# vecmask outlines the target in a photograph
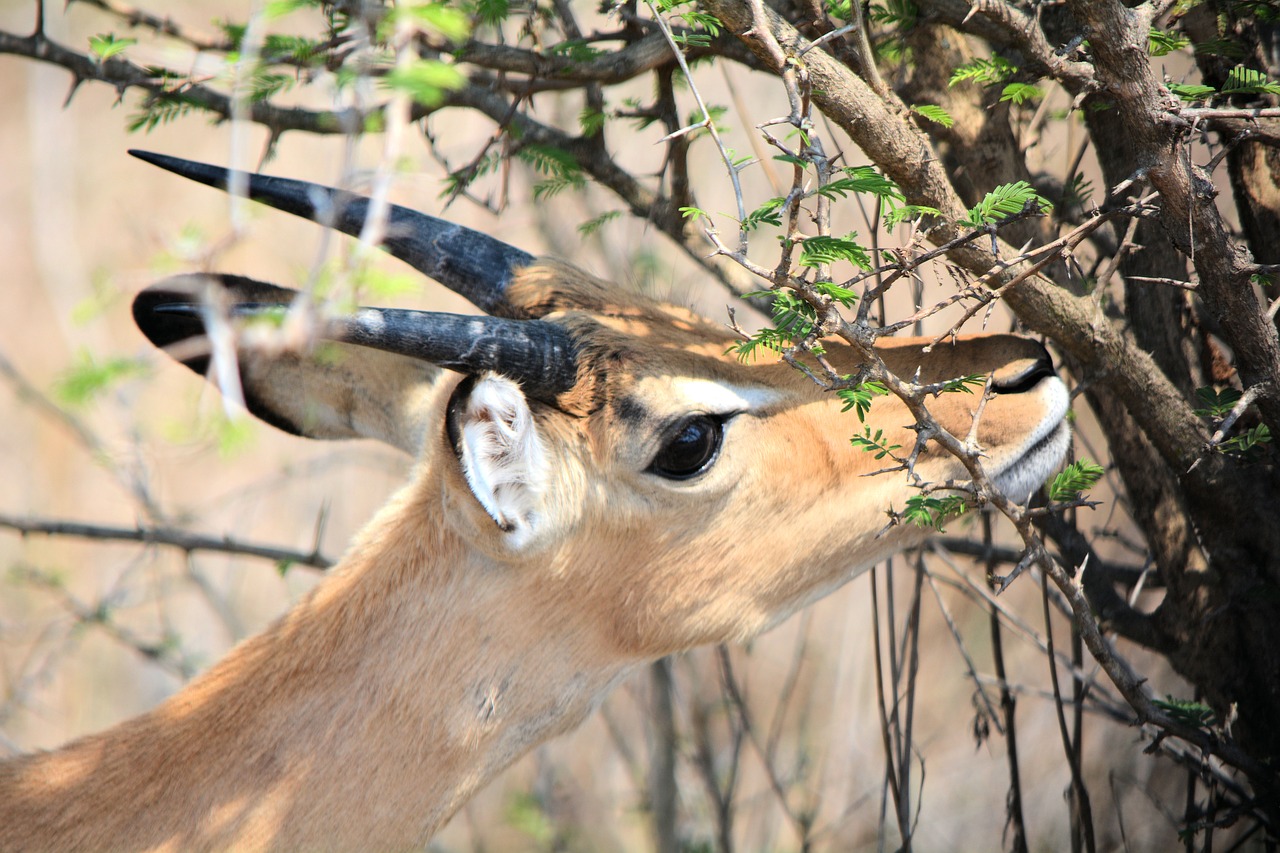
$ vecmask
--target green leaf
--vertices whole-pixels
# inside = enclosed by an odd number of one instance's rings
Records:
[[[125,38],[117,39],[112,33],[91,36],[89,40],[90,51],[100,62],[122,53],[130,46],[136,44],[138,40],[131,38]]]
[[[978,59],[970,63],[961,66],[954,71],[948,83],[949,87],[965,81],[972,81],[982,85],[992,85],[1003,82],[1011,77],[1019,69],[1010,62],[1002,57],[996,56],[989,59]]]
[[[1225,418],[1232,410],[1242,395],[1240,391],[1229,387],[1219,391],[1211,386],[1206,386],[1196,389],[1196,398],[1204,405],[1193,410],[1194,414],[1201,417],[1210,417],[1216,419]]]
[[[986,376],[982,374],[970,374],[943,381],[939,393],[954,393],[959,392],[972,394],[975,388],[984,388],[986,384]]]
[[[690,206],[680,207],[679,210],[683,218],[689,219],[696,223],[703,218],[709,218],[709,214],[705,211],[699,208]]]
[[[466,78],[453,66],[433,59],[423,59],[414,62],[406,67],[396,67],[384,79],[384,84],[387,88],[407,94],[416,102],[429,108],[437,107],[443,102],[448,91],[460,89],[466,85]]]
[[[1261,72],[1238,65],[1229,74],[1221,90],[1221,94],[1263,94],[1280,95],[1280,84],[1271,81]]]
[[[1005,86],[1000,97],[1000,102],[1011,102],[1017,105],[1021,105],[1028,101],[1040,100],[1043,96],[1043,91],[1034,85],[1014,82]]]
[[[879,460],[891,455],[896,450],[902,447],[898,444],[889,444],[885,438],[882,429],[877,429],[873,434],[869,426],[864,428],[863,434],[851,436],[850,442],[854,447],[859,447],[866,452],[873,453],[875,459]]]
[[[1033,187],[1025,181],[1019,181],[1014,183],[1001,185],[992,190],[971,210],[961,224],[973,228],[994,224],[1008,217],[1021,213],[1029,206],[1033,206],[1042,213],[1052,209],[1052,205],[1037,193]]]
[[[1195,84],[1170,84],[1168,87],[1172,93],[1182,100],[1190,102],[1205,100],[1216,94],[1216,90],[1210,86]]]
[[[742,228],[749,232],[755,230],[763,224],[769,224],[776,227],[782,225],[779,211],[785,202],[785,198],[775,197],[765,202],[759,207],[747,215],[741,224]]]
[[[827,281],[815,281],[812,286],[818,292],[847,308],[852,306],[857,299],[857,294],[852,290]]]
[[[1153,699],[1153,704],[1185,725],[1198,728],[1214,725],[1216,719],[1212,708],[1200,702],[1189,700],[1180,700],[1168,694],[1165,700]]]
[[[872,264],[865,248],[851,239],[826,236],[807,237],[800,245],[801,255],[797,262],[802,266],[813,268],[823,265],[831,265],[843,260],[865,269],[869,268]],[[852,237],[857,235],[851,234],[847,237]]]
[[[579,125],[584,136],[588,138],[596,136],[603,129],[607,117],[605,113],[586,106],[579,114]]]
[[[1251,449],[1256,446],[1270,443],[1272,438],[1269,428],[1266,424],[1260,424],[1241,434],[1221,443],[1217,448],[1223,452],[1238,452],[1242,453]]]
[[[386,40],[400,23],[407,22],[421,31],[439,34],[453,43],[464,42],[470,34],[471,26],[470,20],[464,11],[445,2],[423,3],[397,5],[390,9],[379,27],[379,35]]]
[[[1075,501],[1081,494],[1097,483],[1105,473],[1105,469],[1088,459],[1082,459],[1072,463],[1056,476],[1049,487],[1049,496],[1052,501],[1059,502]]]
[[[887,395],[889,391],[882,383],[871,381],[867,381],[851,388],[845,388],[837,390],[837,395],[844,403],[841,412],[847,412],[853,409],[861,422],[865,423],[865,419],[871,407],[872,402],[875,397]]]
[[[895,183],[871,166],[846,167],[843,171],[846,177],[835,180],[817,188],[815,192],[830,199],[846,197],[848,193],[870,194],[880,198],[903,202],[904,197]]]
[[[478,0],[474,7],[476,17],[482,24],[491,25],[500,24],[508,18],[510,13],[509,0]]]
[[[262,13],[267,20],[276,20],[301,9],[311,8],[321,5],[313,0],[271,0],[262,7]]]
[[[1190,45],[1190,39],[1181,33],[1167,32],[1152,28],[1148,35],[1148,51],[1151,56],[1161,57],[1175,51],[1180,50]]]
[[[882,222],[885,228],[890,229],[895,228],[904,221],[923,216],[941,216],[941,211],[933,207],[921,205],[901,205],[885,212],[882,218]]]
[[[86,405],[121,381],[146,374],[147,370],[146,362],[134,358],[114,357],[99,361],[88,350],[80,350],[72,366],[62,373],[55,382],[53,390],[56,397],[66,405],[77,407]]]
[[[941,125],[946,128],[951,128],[954,124],[954,118],[943,108],[939,106],[930,104],[911,105],[911,111],[930,121]]]
[[[969,507],[968,502],[963,496],[953,495],[939,498],[921,494],[908,498],[902,517],[908,522],[919,526],[932,528],[942,533],[945,521],[963,514]]]
[[[581,224],[577,228],[578,233],[585,237],[595,233],[606,224],[622,215],[622,211],[616,210],[612,210],[604,213],[590,220]]]

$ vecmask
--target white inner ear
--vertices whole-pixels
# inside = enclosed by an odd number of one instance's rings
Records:
[[[503,531],[512,534],[507,540],[512,547],[521,547],[530,540],[547,480],[549,467],[546,453],[527,402],[517,383],[496,374],[486,374],[475,383],[461,414],[461,462],[464,475],[475,497]]]

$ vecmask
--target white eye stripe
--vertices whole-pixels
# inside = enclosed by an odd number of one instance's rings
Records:
[[[736,386],[699,378],[675,378],[670,381],[670,393],[678,402],[691,409],[700,409],[709,414],[726,414],[759,409],[769,405],[778,399],[778,393],[768,389],[746,386]]]

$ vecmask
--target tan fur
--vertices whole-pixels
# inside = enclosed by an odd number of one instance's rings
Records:
[[[0,763],[0,851],[134,850],[399,850],[419,848],[480,785],[539,742],[578,724],[622,675],[645,661],[697,645],[746,639],[850,579],[862,568],[923,538],[917,527],[885,528],[889,508],[901,509],[913,491],[902,474],[862,476],[885,465],[847,443],[858,421],[796,371],[779,363],[743,364],[723,353],[730,337],[722,328],[681,310],[618,294],[565,264],[541,263],[526,271],[510,292],[530,315],[563,322],[585,340],[578,385],[553,407],[535,403],[532,408],[554,472],[533,540],[514,550],[468,489],[442,425],[452,375],[430,370],[385,370],[386,356],[370,360],[379,379],[355,391],[331,379],[362,376],[363,354],[347,347],[341,369],[308,386],[329,396],[281,401],[282,409],[340,411],[352,428],[397,444],[424,437],[416,475],[356,539],[338,569],[269,630],[239,645],[217,665],[151,712],[57,750]],[[679,414],[680,389],[695,378],[759,391],[772,401],[729,422],[721,457],[705,475],[681,483],[643,472],[659,446],[656,431]],[[918,341],[890,342],[881,352],[896,372],[934,380],[975,373],[1018,372],[1039,354],[1035,343],[1003,335],[963,340],[923,354]],[[994,397],[981,418],[979,437],[995,466],[1050,415],[1043,392]],[[913,442],[912,418],[895,398],[879,398],[868,421],[906,448]],[[953,433],[968,433],[979,395],[947,394],[930,409]],[[282,394],[298,388],[296,362],[254,365],[255,394]],[[920,460],[919,474],[934,481],[964,475],[956,460],[933,451]],[[845,347],[832,343],[830,357],[843,371],[857,369]],[[753,534],[766,525],[779,531],[769,538]]]

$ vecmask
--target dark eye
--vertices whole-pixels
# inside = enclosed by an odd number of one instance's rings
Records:
[[[655,457],[648,470],[666,478],[676,480],[688,479],[702,472],[714,461],[720,449],[723,431],[721,418],[708,415],[695,415],[684,421]]]

